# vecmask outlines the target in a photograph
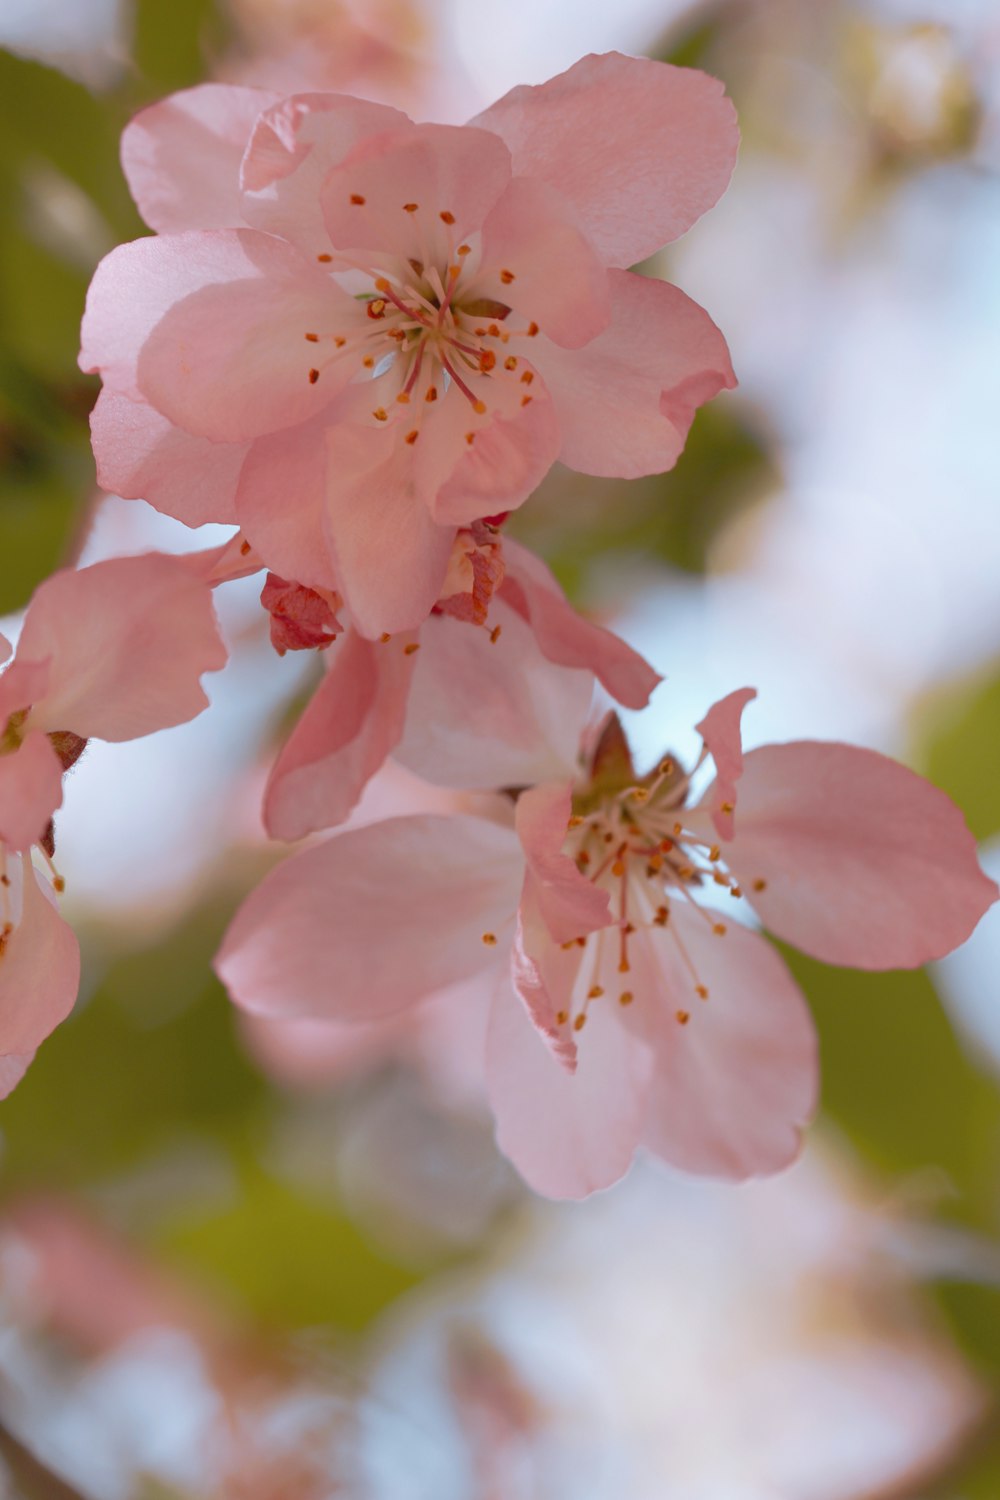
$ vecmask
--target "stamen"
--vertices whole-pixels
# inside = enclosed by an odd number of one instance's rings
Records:
[[[332,254],[328,253],[319,253],[316,258],[320,263],[328,263],[332,262],[333,258]]]
[[[304,335],[305,339],[310,342],[315,343],[319,342],[319,334],[309,332]]]
[[[404,654],[408,655],[408,656],[413,654],[420,649],[420,642],[410,642],[404,648]]]
[[[495,946],[497,942],[497,939],[495,934],[491,932],[486,932],[482,934],[482,942],[488,946]]]
[[[365,197],[359,194],[350,194],[350,204],[357,206],[364,206],[366,202]]]
[[[418,210],[419,205],[411,202],[403,205],[404,211],[412,214]]]
[[[308,375],[309,383],[313,384],[317,383],[321,372],[315,368],[310,368]]]
[[[677,1022],[682,1025],[687,1025],[690,1019],[690,1013],[684,1010],[677,1010],[675,1014]]]
[[[449,226],[453,225],[455,222],[455,218],[454,214],[446,210],[439,213],[439,217],[443,223]]]
[[[500,624],[498,624],[489,632],[489,637],[491,644],[495,644],[500,637],[502,628]]]
[[[514,281],[515,277],[514,273],[506,269],[501,269],[500,274],[500,278],[503,283],[508,285]]]
[[[756,877],[752,883],[752,889],[756,892],[763,892],[767,887],[767,881],[761,877]]]
[[[375,419],[381,422],[385,422],[388,418],[387,413],[384,408],[380,407],[373,411],[373,415]]]

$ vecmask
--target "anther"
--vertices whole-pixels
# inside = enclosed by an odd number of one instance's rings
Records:
[[[532,403],[533,398],[529,395],[526,394],[522,396],[520,404],[523,408]]]
[[[735,804],[730,801],[723,801],[720,806],[721,811],[726,814],[731,814],[734,810]]]
[[[758,877],[752,883],[752,889],[756,892],[761,892],[767,889],[767,882],[764,878]]]
[[[493,337],[499,337],[500,331],[499,326],[494,322],[489,324],[487,332]]]
[[[416,428],[405,435],[405,442],[410,445],[415,444],[419,436],[419,432]]]
[[[404,648],[404,654],[409,655],[407,656],[414,654],[420,647],[420,642],[410,642]]]
[[[722,936],[726,934],[727,930],[726,923],[718,922],[713,924],[712,930],[714,934]]]
[[[492,645],[496,643],[500,636],[502,627],[498,624],[490,630],[489,638]]]
[[[53,882],[53,888],[58,894],[62,894],[65,890],[66,886],[65,878],[60,875],[55,875]]]
[[[604,996],[604,989],[599,985],[595,984],[589,989],[587,999],[594,999]]]
[[[572,829],[582,825],[585,821],[583,817],[579,815],[572,815],[568,820],[567,825],[567,829]]]
[[[709,997],[709,991],[704,985],[699,984],[695,986],[695,991],[701,1000],[707,1001]]]
[[[578,1032],[582,1030],[586,1022],[586,1013],[581,1012],[574,1018],[573,1025],[573,1029]]]
[[[721,857],[721,849],[719,845],[713,845],[710,849],[708,855],[709,861],[712,863],[716,863]]]
[[[357,206],[364,206],[366,202],[365,197],[359,194],[350,194],[350,204]]]
[[[633,1001],[634,997],[633,992],[625,990],[621,993],[618,998],[620,1006],[629,1006]]]
[[[319,253],[316,258],[320,263],[328,263],[332,262],[333,256],[329,253]]]
[[[383,632],[380,636],[381,643],[387,643],[391,638],[391,634],[387,632]]]
[[[315,333],[309,332],[304,335],[305,339],[310,342],[315,343],[319,341],[319,335]]]
[[[398,404],[409,404],[410,398],[409,393],[405,390],[398,393],[395,399]]]
[[[439,213],[439,217],[443,223],[449,226],[453,225],[455,222],[455,218],[454,214],[446,210]]]
[[[500,272],[500,278],[503,283],[508,285],[514,281],[515,277],[514,273],[506,269],[502,269]]]
[[[335,347],[340,348],[344,346],[347,341],[345,336],[334,336],[334,341]]]
[[[565,1025],[568,1019],[568,1013],[564,1010],[559,1010],[556,1015],[556,1020],[559,1025]]]
[[[317,383],[321,372],[315,368],[311,368],[308,373],[309,384],[313,384]]]
[[[383,422],[387,420],[387,413],[384,408],[379,407],[373,411],[373,415],[377,421]]]
[[[374,367],[375,362],[373,356],[366,356],[362,361],[363,366],[370,369]]]
[[[626,973],[630,972],[630,965],[627,958],[622,958],[618,965],[618,973]]]
[[[536,322],[532,321],[527,330],[527,336],[532,337],[536,337],[539,331],[539,326]]]
[[[479,358],[480,369],[484,372],[489,372],[496,366],[496,355],[492,350],[486,349],[481,352]]]
[[[465,433],[465,439],[467,443],[471,446],[474,442],[475,438],[475,433],[471,432]]]
[[[529,385],[534,381],[534,373],[530,370],[525,370],[520,377],[522,383]]]
[[[661,776],[668,776],[672,774],[674,769],[674,762],[668,757],[661,761],[657,769],[657,774]]]
[[[384,298],[375,298],[368,303],[367,308],[367,316],[371,319],[376,320],[384,318],[387,304]]]
[[[485,414],[487,409],[486,403],[480,399],[477,399],[473,404],[473,410],[480,415]]]
[[[495,934],[491,932],[486,932],[482,934],[482,942],[488,946],[495,946],[497,942],[497,939]]]
[[[690,1017],[690,1013],[684,1010],[678,1010],[675,1014],[677,1022],[682,1025],[688,1024]]]
[[[251,550],[251,545],[248,540],[244,539],[239,549],[242,556],[248,555]]]
[[[437,400],[438,394],[436,387],[432,385],[427,388],[424,398],[426,402],[432,402]]]
[[[620,859],[616,859],[611,866],[611,872],[614,877],[619,878],[623,876],[625,872],[625,863]]]
[[[506,358],[504,362],[504,368],[509,371],[514,371],[517,367],[518,361],[516,356],[511,355]]]
[[[457,249],[456,254],[460,257],[464,257],[471,253],[471,247],[467,244],[462,244]]]
[[[669,908],[662,905],[657,908],[654,920],[654,924],[662,927],[666,926],[669,919]]]
[[[730,891],[730,895],[734,898],[738,898],[742,897],[742,888],[738,885],[734,885]]]
[[[408,213],[415,213],[418,209],[418,204],[411,202],[403,205],[403,209]]]

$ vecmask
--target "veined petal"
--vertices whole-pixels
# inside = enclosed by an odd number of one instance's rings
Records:
[[[13,851],[24,852],[41,839],[54,812],[62,803],[62,766],[46,735],[37,731],[31,731],[16,751],[0,757],[0,841]]]
[[[525,866],[514,832],[477,818],[419,816],[393,819],[344,833],[294,856],[274,869],[241,907],[226,935],[215,967],[234,1000],[245,1009],[264,1015],[366,1020],[396,1012],[484,968],[493,958],[497,942],[511,926]]]
[[[212,522],[231,524],[236,522],[235,497],[237,482],[247,449],[246,445],[212,442],[179,429],[146,402],[117,395],[105,386],[89,418],[99,485],[109,492],[127,498],[143,498],[156,509],[193,527]]]
[[[651,1055],[643,1042],[622,1025],[611,1007],[595,1008],[579,1044],[576,1071],[570,1072],[555,1058],[529,1018],[521,1001],[505,980],[493,1000],[486,1050],[487,1089],[496,1120],[498,1145],[533,1189],[552,1198],[581,1198],[620,1179],[628,1169],[640,1137],[651,1076]]]
[[[591,671],[617,701],[635,710],[644,707],[661,678],[640,655],[611,632],[585,618],[570,605],[550,571],[542,561],[515,540],[505,536],[502,548],[506,570],[499,597],[529,623],[542,654],[557,665]]]
[[[765,939],[738,923],[729,923],[724,937],[714,932],[710,924],[675,901],[667,928],[644,928],[633,936],[634,1000],[627,1010],[628,1023],[643,1033],[655,1055],[655,1071],[642,1132],[643,1143],[666,1161],[687,1171],[738,1180],[773,1173],[788,1165],[799,1152],[802,1131],[815,1109],[818,1083],[817,1044],[811,1018],[799,989],[779,954]],[[677,944],[678,937],[708,997],[702,1000],[694,993],[692,976]]]
[[[912,967],[942,956],[966,939],[999,892],[979,868],[975,842],[960,811],[942,791],[901,765],[873,751],[837,743],[795,742],[758,748],[745,755],[740,788],[740,813],[734,838],[724,847],[724,858],[764,923],[778,936],[827,962],[868,969]]]
[[[390,107],[346,95],[306,93],[287,97],[266,110],[257,120],[242,163],[243,213],[248,223],[290,241],[311,257],[330,250],[321,204],[321,190],[326,177],[360,141],[371,135],[404,128],[410,123],[405,114]]]
[[[435,523],[414,487],[411,448],[388,432],[345,420],[327,430],[326,534],[339,589],[360,632],[370,637],[418,628],[439,597],[451,553],[456,528]]]
[[[38,587],[27,611],[19,648],[29,658],[51,657],[51,673],[45,697],[35,701],[30,720],[32,726],[50,730],[70,730],[82,736],[121,742],[190,720],[209,703],[198,681],[202,673],[221,669],[227,658],[215,617],[210,589],[181,558],[152,553],[100,562],[80,571],[64,570],[49,577]]]
[[[29,1055],[72,1010],[79,984],[80,958],[76,937],[57,911],[54,899],[35,871],[29,857],[9,861],[10,892],[14,911],[14,924],[0,951],[0,1054]]]
[[[716,778],[713,785],[710,806],[714,826],[721,838],[732,838],[734,825],[733,812],[737,797],[737,784],[742,773],[743,761],[741,730],[742,714],[747,704],[758,696],[755,688],[744,688],[734,691],[713,705],[700,723],[696,727],[716,767]]]
[[[618,271],[609,272],[612,324],[581,350],[565,350],[539,335],[533,355],[554,401],[563,436],[562,461],[582,472],[613,477],[635,477],[671,469],[681,452],[696,408],[736,382],[723,336],[704,310],[669,283]]]
[[[121,146],[122,166],[132,194],[146,223],[158,233],[240,226],[243,220],[239,188],[240,164],[257,117],[280,97],[272,92],[226,84],[207,83],[175,93],[141,111],[124,129]]]
[[[364,140],[326,177],[322,192],[324,218],[331,243],[338,249],[389,253],[403,263],[413,257],[426,266],[445,267],[454,261],[457,245],[478,231],[510,181],[510,153],[495,134],[466,126],[413,125]]]
[[[514,177],[487,217],[482,230],[482,267],[495,280],[490,293],[509,304],[528,322],[534,321],[552,341],[566,348],[579,348],[597,336],[610,322],[610,300],[606,269],[575,222],[573,209],[550,184],[524,177]]]
[[[325,412],[310,421],[261,438],[251,444],[238,479],[236,499],[237,520],[254,549],[273,572],[312,588],[336,589],[338,584],[326,536],[325,517],[327,482],[327,421]]]
[[[527,786],[539,781],[568,779],[573,775],[580,733],[589,710],[594,684],[589,673],[554,667],[541,656],[529,626],[500,599],[493,599],[489,618],[498,634],[443,615],[432,615],[421,629],[406,729],[395,755],[401,763],[433,783],[469,789]]]
[[[248,229],[174,235],[121,248],[135,253],[127,275],[103,278],[100,266],[90,293],[99,285],[104,296],[117,281],[138,303],[157,301],[161,315],[154,324],[140,313],[128,333],[139,391],[160,412],[186,431],[220,442],[238,443],[303,422],[327,405],[356,372],[353,361],[329,359],[317,380],[310,373],[318,365],[317,346],[306,339],[306,332],[324,334],[359,317],[355,303],[320,266],[307,260],[295,247],[273,237]],[[133,322],[118,309],[119,330]],[[104,377],[128,394],[115,373]],[[152,277],[160,278],[154,293],[150,286]]]
[[[515,173],[542,179],[572,202],[589,237],[608,265],[628,268],[685,232],[723,194],[732,174],[739,140],[735,111],[720,82],[699,71],[615,53],[588,56],[540,86],[518,86],[470,122],[498,133],[511,149]]]
[[[563,852],[572,805],[569,783],[549,783],[532,786],[521,794],[516,804],[515,827],[524,851],[533,885],[532,897],[551,939],[558,944],[608,924],[610,920],[610,900],[608,892],[597,887],[580,872],[571,857]]]
[[[264,821],[270,836],[292,841],[318,829],[333,827],[347,819],[368,782],[398,742],[403,729],[414,659],[402,641],[372,642],[349,630],[327,653],[328,670],[280,754],[270,774],[264,800]]]

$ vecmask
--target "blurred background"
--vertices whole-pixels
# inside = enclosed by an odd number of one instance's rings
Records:
[[[275,657],[251,579],[219,597],[233,661],[209,686],[214,709],[192,724],[126,747],[91,746],[69,781],[56,852],[86,964],[81,1002],[0,1109],[0,1495],[38,1500],[620,1500],[998,1500],[1000,1488],[1000,916],[933,972],[874,976],[832,970],[790,954],[821,1029],[825,1102],[802,1162],[778,1180],[734,1189],[686,1180],[650,1164],[584,1205],[537,1201],[496,1153],[483,1101],[448,1070],[433,1015],[357,1044],[316,1030],[252,1031],[236,1016],[208,967],[227,919],[271,859],[257,820],[264,767],[317,671],[315,661]],[[695,747],[692,725],[716,697],[747,682],[761,691],[746,720],[746,739],[847,738],[897,754],[955,796],[1000,877],[1000,17],[996,0],[503,0],[0,0],[0,626],[11,635],[36,583],[58,565],[156,546],[180,550],[219,539],[94,491],[86,419],[98,387],[74,363],[85,285],[104,251],[143,232],[118,167],[117,138],[130,113],[168,91],[214,77],[285,89],[332,88],[393,101],[420,118],[460,120],[518,82],[539,82],[588,51],[618,48],[704,68],[725,80],[744,130],[741,162],[725,200],[649,270],[672,278],[707,308],[728,336],[741,386],[702,411],[672,475],[626,484],[555,472],[511,526],[551,563],[576,602],[624,633],[669,679],[630,730],[641,759]],[[384,814],[406,790],[388,775],[360,815]]]

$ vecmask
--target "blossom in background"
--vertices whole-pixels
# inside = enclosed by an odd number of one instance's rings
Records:
[[[0,1090],[5,1094],[20,1079],[36,1047],[71,1010],[79,980],[79,949],[74,935],[57,913],[53,892],[63,888],[54,866],[53,815],[62,803],[62,779],[93,737],[120,743],[194,718],[208,703],[200,682],[201,674],[222,668],[227,656],[218,632],[209,589],[182,560],[155,554],[105,561],[83,570],[57,572],[40,585],[28,606],[15,655],[0,675]],[[36,866],[30,853],[34,846],[49,867],[50,881]],[[0,636],[0,655],[10,656],[10,645]]]
[[[614,715],[588,750],[586,774],[513,792],[507,815],[395,817],[303,851],[270,873],[236,915],[216,961],[235,1002],[258,1016],[375,1022],[480,974],[480,1004],[491,1004],[483,1074],[503,1150],[535,1188],[552,1196],[581,1196],[622,1176],[640,1144],[685,1170],[737,1179],[778,1170],[792,1160],[815,1100],[816,1060],[813,1027],[796,984],[773,946],[716,903],[743,900],[777,936],[826,961],[873,969],[914,966],[944,954],[967,937],[998,891],[979,869],[973,838],[948,797],[883,755],[845,745],[802,742],[741,752],[740,718],[752,691],[744,689],[715,704],[698,727],[716,776],[698,802],[691,799],[691,778],[670,755],[639,778]]]
[[[156,236],[121,246],[101,263],[89,293],[80,363],[105,379],[92,424],[100,482],[120,494],[141,497],[190,524],[237,521],[269,568],[308,587],[337,590],[364,636],[417,627],[440,596],[457,528],[520,505],[557,458],[587,472],[629,477],[664,470],[676,462],[696,407],[734,381],[725,342],[707,314],[670,284],[634,275],[626,268],[681,234],[723,193],[738,145],[734,113],[715,79],[653,61],[611,54],[587,58],[545,85],[514,90],[465,127],[415,125],[397,110],[339,95],[274,96],[229,85],[204,85],[145,110],[125,131],[122,156],[133,193]]]

